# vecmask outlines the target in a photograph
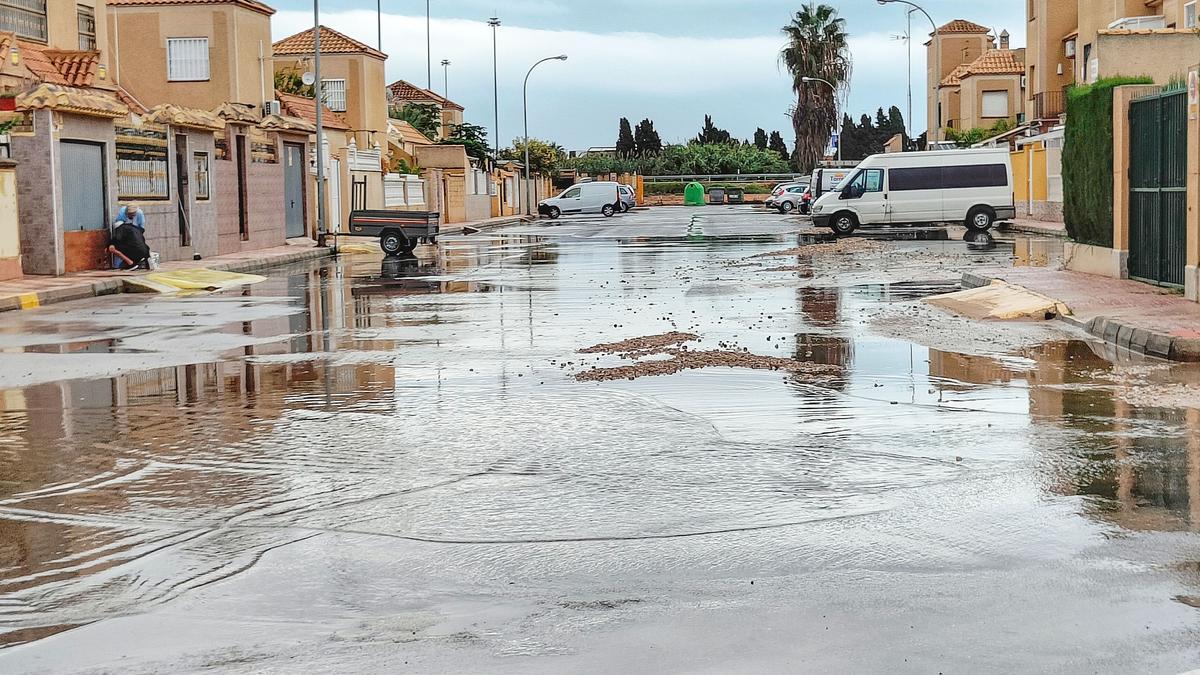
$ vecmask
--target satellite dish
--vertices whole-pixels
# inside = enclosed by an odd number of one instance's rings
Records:
[[[311,86],[316,82],[315,74],[311,72],[305,72],[302,76],[302,83],[307,86]]]

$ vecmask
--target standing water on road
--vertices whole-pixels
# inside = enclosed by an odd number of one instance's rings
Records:
[[[361,255],[276,271],[266,283],[216,295],[152,299],[123,295],[0,317],[0,667],[4,672],[98,670],[396,670],[400,662],[424,671],[780,670],[805,662],[813,670],[1182,670],[1196,662],[1200,594],[1200,426],[1195,369],[1107,352],[1058,324],[985,324],[940,314],[919,299],[958,288],[960,273],[974,264],[1043,264],[1057,252],[1029,239],[975,247],[954,234],[943,241],[861,239],[797,248],[792,225],[764,214],[756,226],[716,208],[670,226],[664,209],[603,224],[587,219],[445,241],[435,257],[404,261]]]

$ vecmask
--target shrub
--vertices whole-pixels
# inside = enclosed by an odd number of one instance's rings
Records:
[[[1064,219],[1069,236],[1077,242],[1106,247],[1113,246],[1113,88],[1128,84],[1151,84],[1151,78],[1107,78],[1089,85],[1072,87],[1067,95],[1065,140],[1062,159],[1062,171],[1064,194]]]

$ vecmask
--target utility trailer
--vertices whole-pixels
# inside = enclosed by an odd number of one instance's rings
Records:
[[[439,233],[441,215],[437,212],[376,210],[357,210],[350,213],[349,231],[341,234],[345,236],[377,237],[384,252],[390,256],[409,254],[421,243],[434,244]]]

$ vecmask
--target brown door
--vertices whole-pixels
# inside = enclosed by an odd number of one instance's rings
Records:
[[[245,135],[237,135],[235,140],[237,179],[237,191],[239,222],[239,237],[244,241],[249,239],[248,226],[247,179],[248,163],[247,145]]]
[[[177,134],[175,138],[175,147],[176,163],[178,226],[181,246],[190,246],[191,240],[190,203],[191,197],[189,187],[191,166],[187,158],[187,136],[183,134]]]

